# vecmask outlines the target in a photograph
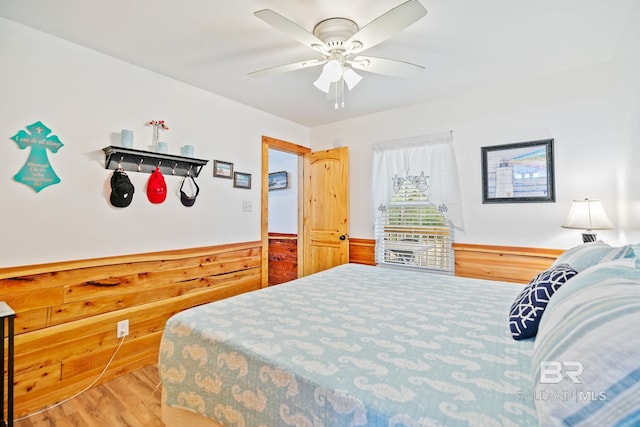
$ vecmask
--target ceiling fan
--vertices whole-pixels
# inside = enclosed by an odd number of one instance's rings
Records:
[[[325,58],[319,59],[310,59],[294,63],[277,66],[249,73],[249,76],[258,77],[323,65],[323,72],[313,84],[335,100],[334,108],[338,108],[338,100],[342,99],[342,107],[344,107],[344,84],[350,91],[363,78],[353,69],[385,75],[400,77],[412,77],[425,69],[421,66],[397,60],[361,55],[359,53],[380,43],[406,28],[426,15],[427,11],[418,0],[409,0],[383,14],[362,28],[350,19],[338,17],[326,19],[318,23],[311,33],[283,16],[269,9],[265,9],[254,12],[255,16],[287,35],[316,51]]]

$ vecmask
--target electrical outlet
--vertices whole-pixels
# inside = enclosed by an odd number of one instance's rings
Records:
[[[117,324],[117,338],[121,338],[125,337],[129,335],[129,323],[128,319],[120,321]]]

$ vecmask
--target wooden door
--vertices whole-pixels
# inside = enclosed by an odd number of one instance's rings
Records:
[[[303,213],[303,272],[305,276],[320,271],[348,262],[349,258],[349,198],[348,147],[344,147],[322,151],[304,154]]]

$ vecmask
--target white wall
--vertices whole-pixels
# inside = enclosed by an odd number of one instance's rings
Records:
[[[614,59],[615,109],[615,139],[626,144],[624,149],[618,152],[619,156],[616,161],[617,171],[618,222],[620,226],[622,237],[629,241],[636,242],[640,241],[640,94],[640,50],[637,45],[640,40],[640,2],[636,2],[628,27]]]
[[[0,105],[0,218],[0,267],[24,265],[248,241],[260,240],[260,192],[261,136],[265,135],[306,145],[309,140],[309,130],[301,126],[42,33],[0,18],[0,91],[2,98]],[[201,190],[195,205],[189,208],[182,206],[177,193],[181,178],[166,175],[169,195],[162,205],[153,205],[146,199],[146,183],[150,174],[133,172],[128,173],[136,189],[132,205],[123,209],[113,208],[109,202],[109,179],[112,172],[104,168],[103,147],[118,143],[120,129],[134,129],[134,148],[145,149],[151,144],[152,129],[143,124],[152,119],[164,119],[170,128],[160,138],[170,143],[170,153],[179,154],[180,145],[194,144],[196,157],[210,160],[197,179]],[[28,158],[28,151],[19,149],[11,137],[35,121],[42,121],[65,145],[56,153],[49,153],[49,159],[62,182],[37,193],[31,188],[12,179]],[[231,180],[211,177],[213,159],[233,162],[236,170],[253,174],[252,190],[233,188]],[[242,211],[243,201],[251,201],[254,209],[249,214]]]
[[[571,198],[601,198],[617,230],[599,232],[600,237],[613,244],[640,241],[640,82],[640,32],[640,7],[636,7],[616,55],[610,62],[477,91],[391,111],[309,129],[0,18],[0,94],[0,132],[4,135],[0,144],[0,267],[14,266],[256,240],[260,239],[260,143],[262,134],[310,146],[315,150],[341,145],[350,146],[351,236],[372,239],[372,210],[370,204],[371,147],[372,143],[453,129],[465,212],[465,232],[457,232],[457,241],[462,242],[563,248],[580,243],[579,230],[568,230],[558,227],[567,215]],[[152,119],[164,119],[172,129],[162,135],[176,154],[182,144],[195,144],[196,156],[210,160],[198,179],[202,194],[191,209],[181,206],[176,192],[181,178],[168,176],[169,197],[163,205],[153,205],[146,200],[145,187],[149,174],[129,173],[137,190],[131,207],[117,210],[108,203],[110,171],[104,169],[103,147],[118,143],[117,135],[123,127],[135,130],[135,147],[144,149],[151,143],[151,129],[143,124]],[[482,205],[481,200],[480,146],[555,137],[557,203]],[[62,182],[38,192],[12,179],[28,158],[28,150],[20,150],[10,137],[40,119],[65,143],[59,152],[48,156]],[[233,189],[231,181],[212,177],[213,158],[233,162],[237,170],[254,174],[252,190]],[[252,201],[252,213],[242,212],[243,201]]]
[[[277,233],[298,234],[298,155],[271,149],[269,156],[269,173],[283,171],[288,172],[289,185],[288,188],[269,191],[268,204],[268,231]]]
[[[612,220],[619,225],[617,230],[599,232],[599,237],[612,244],[624,243],[629,230],[621,230],[619,207],[621,195],[616,190],[626,178],[616,175],[617,160],[628,156],[632,143],[627,136],[616,132],[613,85],[615,73],[611,61],[564,72],[475,91],[448,98],[314,128],[311,133],[312,150],[329,148],[340,142],[350,149],[350,213],[351,237],[373,238],[373,211],[370,200],[372,143],[436,132],[453,130],[463,203],[465,230],[456,234],[456,242],[559,248],[566,248],[581,243],[580,230],[563,229],[559,226],[566,218],[572,200],[586,197],[601,199]],[[481,191],[481,147],[541,139],[555,138],[556,203],[482,204]],[[637,73],[627,79],[637,82],[639,77]],[[625,184],[637,188],[636,182]]]

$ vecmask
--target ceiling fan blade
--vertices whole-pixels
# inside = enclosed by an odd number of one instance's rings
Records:
[[[311,33],[285,17],[269,9],[265,9],[254,12],[254,15],[265,22],[286,35],[311,48],[323,52],[328,52],[328,48],[321,40]]]
[[[425,68],[422,66],[402,61],[368,56],[358,56],[346,62],[355,69],[380,74],[397,77],[413,77],[421,73]]]
[[[368,49],[398,33],[417,21],[427,14],[427,11],[418,0],[410,0],[392,9],[370,22],[353,35],[344,45],[350,46],[353,45],[357,46],[361,45],[358,50],[363,50]]]
[[[277,66],[248,73],[249,76],[254,77],[261,77],[269,75],[277,74],[307,68],[318,66],[326,63],[328,61],[325,59],[319,60],[314,59],[310,60],[302,61],[294,63]]]

